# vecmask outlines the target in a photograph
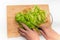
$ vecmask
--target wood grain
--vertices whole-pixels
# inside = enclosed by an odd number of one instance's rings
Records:
[[[20,12],[25,9],[31,8],[35,5],[8,5],[7,8],[7,25],[8,37],[19,37],[21,35],[18,33],[18,29],[19,25],[16,23],[15,19],[15,16],[17,12]],[[48,5],[37,5],[41,8],[39,9],[45,10],[48,17],[49,22],[50,22],[49,13],[49,9]]]

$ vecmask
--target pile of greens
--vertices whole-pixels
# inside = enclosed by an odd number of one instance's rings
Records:
[[[46,15],[45,11],[40,9],[38,6],[34,6],[34,7],[26,12],[18,12],[15,17],[16,21],[20,24],[21,22],[25,24],[31,29],[33,29],[33,28],[37,30],[38,30],[38,28],[34,26],[37,25],[37,26],[45,22],[46,16]]]

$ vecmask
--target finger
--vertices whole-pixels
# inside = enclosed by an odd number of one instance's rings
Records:
[[[26,38],[27,39],[28,39],[28,35],[27,35],[24,33],[20,31],[18,31],[21,35],[22,36]]]
[[[25,34],[23,32],[19,31],[18,32],[23,36],[25,36]]]
[[[20,36],[26,37],[28,36],[24,33],[20,31],[18,32],[22,35]]]
[[[18,29],[18,30],[26,34],[27,34],[27,31],[23,30],[25,29],[19,28]]]
[[[23,23],[20,24],[27,30],[31,30]]]
[[[41,34],[47,39],[47,37],[45,33],[41,30],[40,29]]]

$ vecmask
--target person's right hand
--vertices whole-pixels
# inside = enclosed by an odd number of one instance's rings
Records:
[[[60,40],[60,35],[55,32],[51,27],[51,25],[48,18],[46,21],[46,23],[40,25],[40,28],[43,30],[40,30],[41,34],[45,37],[46,40]]]
[[[60,40],[60,35],[55,32],[50,26],[49,28],[49,24],[45,23],[45,24],[40,25],[40,28],[43,30],[40,30],[41,34],[45,37],[46,40]]]

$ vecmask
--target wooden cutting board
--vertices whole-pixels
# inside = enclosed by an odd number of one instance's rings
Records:
[[[15,20],[15,17],[16,13],[28,8],[31,8],[35,5],[8,5],[7,8],[7,25],[8,37],[19,37],[20,35],[18,32],[18,28],[19,26]],[[41,9],[46,11],[48,18],[48,19],[50,23],[49,13],[49,9],[48,5],[38,5]]]

